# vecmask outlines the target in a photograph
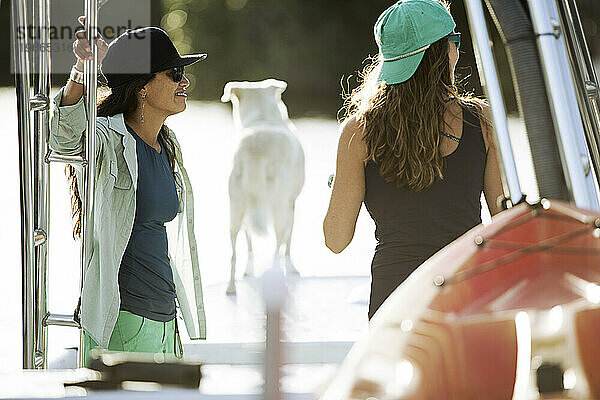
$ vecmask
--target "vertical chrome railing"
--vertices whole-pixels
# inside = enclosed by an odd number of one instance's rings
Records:
[[[521,200],[523,196],[517,173],[515,160],[513,154],[507,123],[505,108],[492,51],[481,0],[464,0],[466,10],[479,74],[481,83],[489,103],[491,113],[498,153],[507,207]]]
[[[93,60],[85,60],[84,71],[85,75],[84,79],[87,120],[86,140],[85,157],[87,161],[86,168],[83,169],[84,182],[86,182],[85,189],[85,201],[83,205],[82,215],[86,228],[82,229],[83,239],[82,241],[85,251],[82,251],[82,257],[87,258],[90,247],[88,245],[91,238],[94,202],[93,190],[95,178],[95,151],[96,147],[95,138],[96,122],[97,110],[96,106],[97,88],[97,47],[95,39],[97,36],[97,9],[98,5],[97,0],[85,0],[86,32],[90,42],[91,50],[93,54]],[[84,262],[82,262],[82,274],[83,272]]]
[[[569,68],[562,31],[559,21],[555,0],[528,0],[529,10],[542,64],[546,89],[556,133],[557,142],[562,161],[565,178],[569,188],[571,198],[578,207],[591,210],[600,210],[597,187],[596,172],[591,165],[575,91],[574,79]]]
[[[600,187],[600,89],[598,81],[587,45],[576,4],[574,0],[557,0],[556,5],[558,10],[566,47],[574,83],[576,88],[576,97],[583,123],[584,131],[592,167],[595,173],[596,183]]]
[[[33,210],[35,229],[34,233],[35,255],[35,280],[36,293],[34,317],[35,321],[35,345],[34,362],[36,368],[45,368],[47,364],[47,328],[43,322],[47,312],[47,275],[49,216],[49,166],[45,161],[49,130],[50,64],[50,5],[49,0],[35,0],[33,10],[33,22],[40,30],[34,42],[34,55],[33,60],[34,82],[33,86],[35,94],[31,101],[31,109],[33,113],[33,148],[34,152],[33,171],[34,195]]]
[[[86,31],[93,55],[93,59],[85,61],[84,70],[85,75],[84,79],[87,115],[86,146],[85,151],[86,167],[82,170],[84,193],[84,200],[82,204],[82,238],[80,282],[82,288],[85,276],[86,262],[90,259],[92,246],[93,228],[94,193],[96,164],[95,156],[96,122],[97,110],[96,106],[97,84],[97,47],[96,40],[98,29],[98,0],[85,0]],[[79,367],[84,365],[83,338],[83,331],[80,331],[80,342],[78,362]]]
[[[22,252],[21,256],[22,268],[22,306],[23,360],[23,368],[34,368],[35,364],[34,360],[35,320],[33,312],[35,301],[34,283],[35,275],[34,250],[34,226],[33,203],[32,162],[30,129],[30,91],[28,45],[27,28],[26,0],[14,0],[11,2],[12,8],[12,25],[13,55],[18,117],[19,155],[20,189],[21,233]]]
[[[13,50],[17,100],[21,188],[22,289],[23,357],[23,368],[42,368],[46,366],[46,330],[43,321],[47,311],[46,302],[47,238],[49,217],[48,213],[49,193],[49,169],[44,160],[47,146],[49,95],[50,87],[49,18],[49,0],[37,0],[33,10],[33,27],[37,28],[31,41],[23,27],[28,27],[26,0],[20,0],[12,2]],[[35,95],[31,96],[29,57],[33,62],[31,70],[35,71],[33,88]]]
[[[11,3],[13,64],[17,99],[19,150],[21,220],[22,266],[22,302],[23,368],[47,368],[47,325],[79,327],[72,315],[50,314],[47,310],[47,249],[49,226],[49,163],[53,161],[76,164],[82,167],[83,177],[80,187],[83,196],[82,213],[81,284],[92,240],[95,163],[95,137],[97,70],[97,47],[95,41],[90,41],[95,60],[85,62],[85,97],[87,109],[88,123],[86,138],[85,157],[56,155],[48,150],[50,77],[51,72],[50,33],[50,0],[31,0],[33,18],[31,27],[35,33],[30,41],[27,35],[29,31],[27,0],[15,0]],[[98,4],[96,0],[85,0],[86,26],[88,37],[96,37]],[[33,96],[30,78],[32,69],[34,73]],[[79,366],[83,365],[83,352],[79,351]],[[33,64],[31,69],[29,62],[30,56]],[[80,334],[80,350],[83,341]]]

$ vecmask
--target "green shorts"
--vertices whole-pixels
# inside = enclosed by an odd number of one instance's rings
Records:
[[[161,322],[149,319],[132,313],[127,311],[120,311],[117,320],[109,341],[108,350],[114,351],[133,352],[156,353],[172,354],[179,358],[183,358],[183,349],[179,335],[176,319],[166,322]],[[84,332],[84,354],[85,364],[88,365],[90,358],[90,350],[99,346],[88,334]]]

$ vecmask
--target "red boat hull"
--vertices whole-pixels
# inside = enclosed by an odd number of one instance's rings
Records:
[[[339,374],[325,393],[323,399],[377,397],[415,399],[502,399],[519,398],[537,389],[534,377],[542,364],[555,366],[560,371],[568,371],[564,376],[565,390],[556,394],[562,399],[572,395],[600,398],[600,346],[596,345],[600,324],[600,215],[564,203],[545,201],[537,205],[522,204],[496,216],[490,225],[476,227],[439,252],[417,269],[386,301],[372,320],[368,339],[355,345],[342,366]],[[396,373],[390,374],[389,368],[396,368]]]

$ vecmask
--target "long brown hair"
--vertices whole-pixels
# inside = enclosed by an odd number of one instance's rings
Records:
[[[125,117],[129,117],[137,110],[139,101],[137,94],[144,86],[154,78],[156,74],[143,74],[130,82],[111,89],[104,86],[100,87],[103,93],[100,97],[97,107],[97,117],[108,117],[123,113]],[[71,215],[74,221],[73,236],[74,239],[81,238],[81,224],[82,202],[79,191],[78,182],[75,169],[72,165],[68,164],[65,169],[71,192]],[[175,176],[175,143],[169,134],[167,126],[163,124],[159,133],[158,138],[162,141],[171,169]]]
[[[482,113],[485,102],[459,89],[451,75],[448,51],[450,43],[444,38],[434,43],[427,49],[421,62],[413,76],[405,82],[387,85],[383,82],[377,82],[378,73],[382,62],[381,58],[375,58],[360,75],[361,83],[346,99],[346,118],[355,118],[363,132],[363,139],[366,145],[367,156],[365,162],[371,161],[378,165],[381,176],[388,182],[395,182],[398,187],[403,187],[413,191],[420,191],[432,185],[436,179],[443,179],[443,159],[440,147],[440,131],[447,127],[444,117],[447,108],[445,102],[452,97],[463,109],[469,109],[485,121]]]

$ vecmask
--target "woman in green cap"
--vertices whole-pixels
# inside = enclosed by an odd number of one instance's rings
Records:
[[[374,27],[375,38],[380,50],[377,60],[363,72],[363,83],[351,94],[338,145],[336,173],[328,211],[323,224],[326,246],[336,253],[341,252],[352,240],[358,214],[363,201],[375,223],[377,244],[371,267],[372,281],[368,315],[369,320],[385,300],[419,265],[439,250],[482,221],[480,198],[483,190],[492,216],[502,210],[497,201],[503,195],[502,186],[493,135],[485,102],[460,91],[455,82],[455,67],[459,58],[460,34],[455,32],[455,25],[447,4],[433,0],[408,0],[398,2],[382,13]]]
[[[86,272],[77,313],[84,333],[84,353],[97,346],[117,351],[163,353],[182,356],[176,313],[182,314],[190,339],[205,339],[206,327],[197,250],[194,234],[192,189],[182,159],[181,149],[175,135],[164,123],[166,118],[186,110],[186,89],[190,83],[184,75],[184,67],[205,58],[205,54],[180,56],[167,34],[161,28],[149,27],[126,31],[107,46],[102,39],[98,38],[98,61],[107,80],[108,90],[97,105],[93,235],[85,264]],[[50,147],[59,154],[76,155],[83,152],[87,115],[83,99],[83,63],[92,57],[84,32],[79,32],[72,47],[77,59],[68,82],[56,95],[49,140]],[[78,173],[69,165],[71,179],[73,214],[76,220],[74,238],[80,234],[81,200],[79,196]]]

